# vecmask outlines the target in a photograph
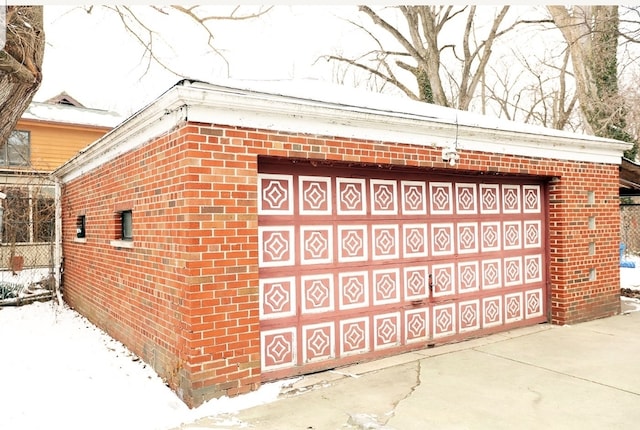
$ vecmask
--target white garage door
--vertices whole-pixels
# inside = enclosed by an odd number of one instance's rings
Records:
[[[261,163],[258,188],[261,358],[263,381],[336,367],[348,363],[546,321],[546,201],[544,184],[540,181],[439,175],[432,173],[339,167],[317,167],[295,164]]]

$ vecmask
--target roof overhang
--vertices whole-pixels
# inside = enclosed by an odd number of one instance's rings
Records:
[[[239,82],[215,84],[183,79],[155,100],[56,170],[53,174],[66,182],[187,122],[211,123],[280,131],[420,145],[436,148],[447,147],[456,142],[458,151],[466,150],[531,157],[613,164],[620,164],[623,152],[631,147],[630,143],[561,131],[503,120],[396,97],[317,82]]]
[[[632,161],[626,158],[623,158],[620,167],[620,196],[640,196],[640,164]]]

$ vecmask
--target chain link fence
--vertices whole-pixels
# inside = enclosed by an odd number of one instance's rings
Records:
[[[55,293],[54,261],[55,239],[55,202],[54,187],[45,181],[33,180],[29,183],[0,185],[2,205],[0,212],[0,236],[2,240],[0,247],[0,305],[19,305],[38,300],[50,300]]]
[[[622,244],[621,248],[626,257],[630,254],[635,255],[640,254],[640,204],[636,203],[625,203],[620,205],[621,221],[621,240]]]

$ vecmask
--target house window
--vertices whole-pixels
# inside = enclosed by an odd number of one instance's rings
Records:
[[[28,166],[30,159],[30,131],[14,130],[10,135],[6,143],[0,147],[0,164],[7,166]]]
[[[79,238],[85,238],[86,236],[86,217],[85,215],[81,215],[77,217],[76,226],[76,237]]]
[[[3,191],[6,195],[3,217],[3,235],[2,242],[11,244],[16,243],[25,243],[30,242],[30,206],[29,189],[26,187],[17,187],[13,188],[8,188]]]
[[[32,197],[33,239],[36,242],[53,242],[55,239],[55,201],[52,197],[44,195],[40,195]]]
[[[121,229],[121,235],[120,240],[133,240],[132,227],[132,210],[127,210],[120,213]]]
[[[55,206],[54,191],[52,187],[23,186],[24,187],[15,186],[1,189],[6,195],[2,220],[2,243],[35,243],[50,242],[54,241],[55,225]]]

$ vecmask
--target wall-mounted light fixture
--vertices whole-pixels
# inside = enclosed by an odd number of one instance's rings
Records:
[[[442,148],[442,160],[449,163],[449,165],[453,167],[459,161],[460,157],[459,153],[457,152],[458,138],[458,120],[456,114],[456,130],[455,141],[450,146]]]
[[[445,162],[449,162],[450,166],[455,166],[456,162],[458,161],[460,157],[455,146],[451,144],[451,146],[443,148],[442,151],[442,160]]]

